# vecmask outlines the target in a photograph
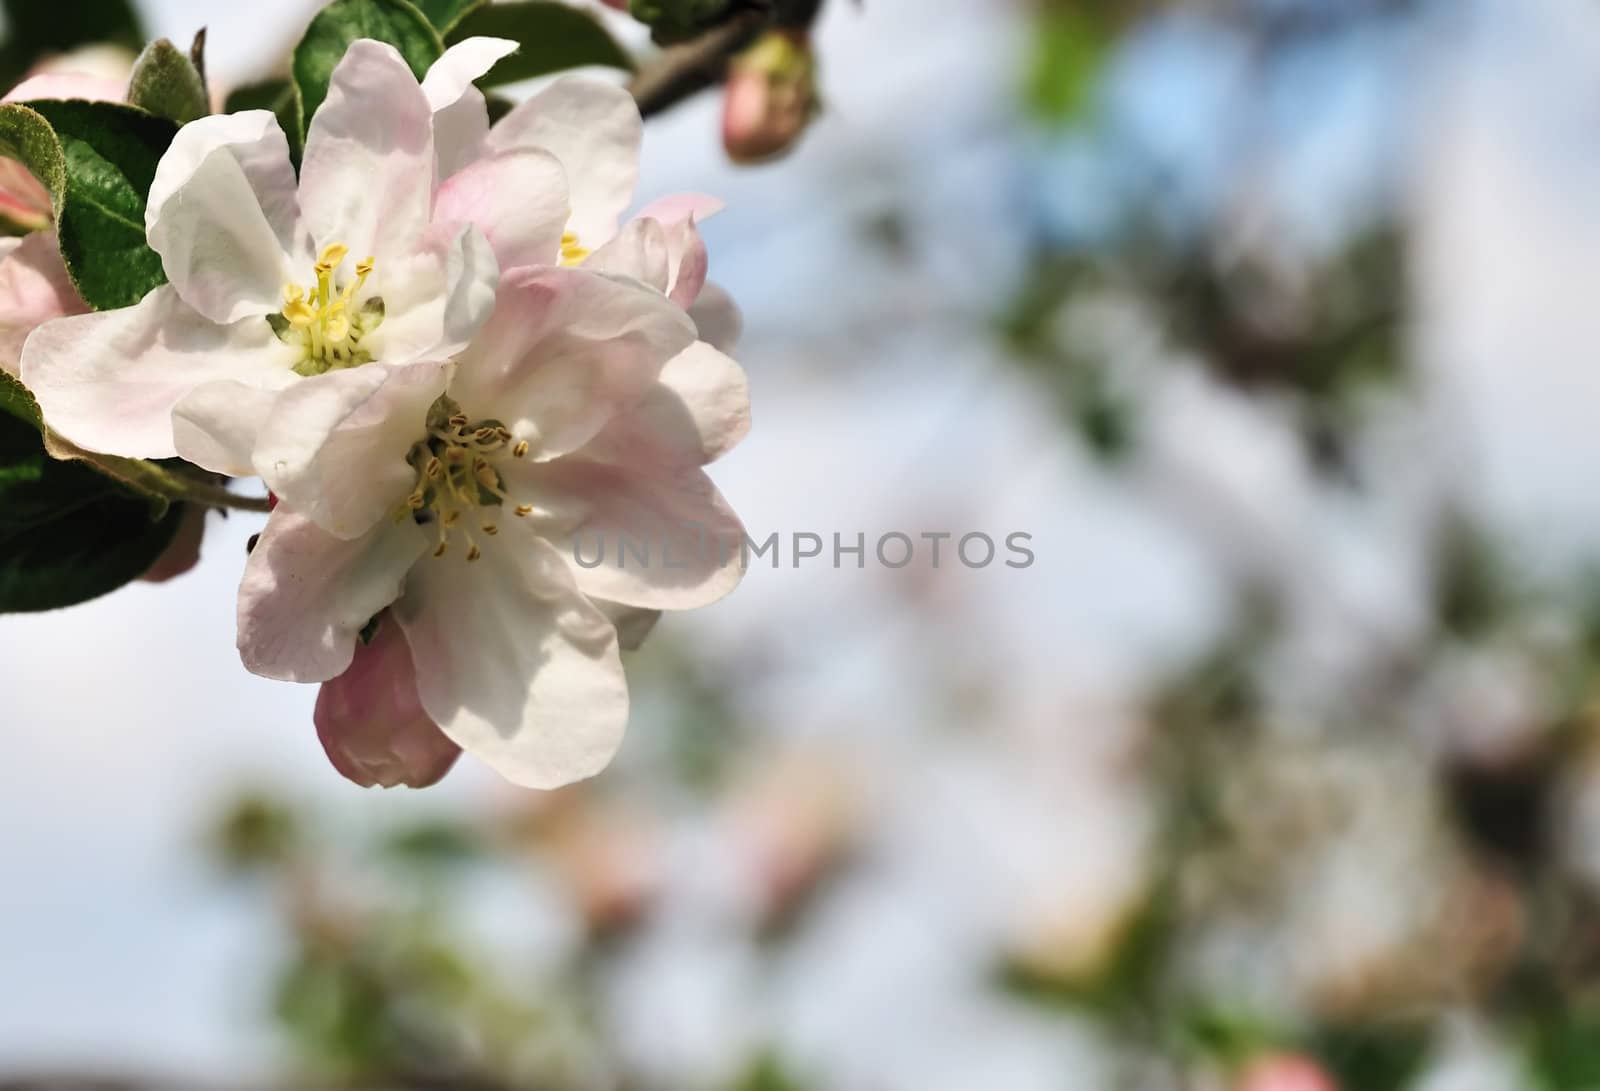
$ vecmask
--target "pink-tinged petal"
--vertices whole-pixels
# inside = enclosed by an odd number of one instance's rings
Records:
[[[667,238],[667,231],[659,222],[649,219],[635,219],[626,224],[615,237],[588,257],[582,264],[586,271],[630,278],[638,281],[666,295],[672,278],[672,259]]]
[[[206,383],[232,379],[251,386],[273,389],[292,376],[293,352],[279,342],[264,319],[252,318],[223,327],[188,308],[171,285],[156,289],[132,307],[53,320],[39,327],[23,346],[22,379],[37,397],[46,421],[66,439],[86,449],[131,457],[160,458],[176,456],[171,411],[189,392]]]
[[[37,232],[19,239],[4,241],[4,257],[0,259],[0,369],[12,375],[19,373],[23,346],[28,336],[41,324],[52,319],[85,313],[88,309],[72,284],[60,255],[55,232]]]
[[[412,572],[405,594],[394,610],[412,648],[423,707],[452,740],[516,785],[549,790],[594,775],[610,761],[624,736],[629,698],[612,623],[580,594],[564,560],[549,543],[510,528],[486,545],[481,560],[469,563],[458,551],[421,561]]]
[[[559,257],[561,240],[568,218],[567,185],[561,164],[547,152],[528,150],[484,157],[456,174],[442,185],[435,199],[434,217],[437,224],[453,226],[475,225],[488,240],[502,270],[531,265],[554,265]]]
[[[52,100],[78,100],[120,102],[126,97],[128,86],[126,79],[118,80],[77,72],[47,72],[24,79],[0,100],[4,102],[22,102]]]
[[[729,294],[717,284],[707,282],[688,311],[697,327],[700,339],[725,353],[733,352],[743,332],[742,313]]]
[[[433,110],[412,72],[394,47],[364,38],[353,43],[333,73],[326,99],[310,123],[300,179],[300,201],[307,225],[318,248],[341,243],[357,258],[372,255],[381,263],[410,252],[429,226],[434,183]]]
[[[451,46],[429,70],[421,85],[433,112],[433,130],[439,180],[447,179],[480,157],[489,130],[486,98],[472,83],[490,71],[496,63],[520,48],[515,41],[476,36]]]
[[[561,511],[560,523],[539,519],[540,531],[562,552],[584,594],[628,606],[666,610],[692,609],[715,602],[735,589],[743,576],[742,549],[745,528],[703,471],[609,464],[570,458],[536,466],[522,467],[507,480],[512,499]],[[570,512],[583,513],[573,524]]]
[[[333,537],[282,504],[272,514],[246,564],[238,601],[238,645],[245,668],[256,674],[283,681],[323,682],[341,675],[350,666],[360,630],[402,594],[408,572],[429,547],[427,536],[413,521],[383,522],[365,537],[351,541]]]
[[[694,327],[682,310],[644,286],[579,269],[515,269],[503,279],[496,312],[468,350],[460,356],[451,394],[471,416],[497,418],[532,447],[534,460],[552,459],[578,448],[592,438],[619,409],[633,403],[653,386],[664,364],[695,341]]]
[[[635,219],[653,219],[663,226],[669,257],[669,284],[666,290],[674,301],[687,308],[695,302],[705,283],[709,261],[705,244],[697,229],[698,225],[721,211],[725,206],[721,200],[704,194],[684,193],[657,199],[638,212]]]
[[[171,413],[174,445],[180,457],[205,469],[232,477],[255,476],[253,454],[260,429],[269,416],[279,391],[299,379],[292,371],[284,368],[270,385],[250,385],[234,380],[210,382],[198,386],[176,403]]]
[[[666,364],[656,385],[639,401],[613,418],[579,454],[586,459],[631,466],[691,469],[706,465],[725,455],[748,434],[751,424],[748,380],[740,364],[704,342],[698,342]]]
[[[554,154],[566,170],[572,207],[571,228],[582,245],[592,250],[612,237],[637,185],[643,125],[636,103],[623,88],[592,79],[566,77],[515,108],[490,131],[487,147],[496,152],[538,147]]]
[[[175,536],[167,548],[152,566],[140,577],[141,581],[158,584],[168,582],[194,569],[199,564],[208,510],[204,505],[191,503],[185,507]]]
[[[159,164],[150,192],[145,217],[150,244],[160,255],[170,281],[187,304],[215,322],[227,323],[280,310],[284,283],[306,279],[306,245],[302,239],[295,178],[286,137],[273,114],[260,110],[202,118],[182,128]]]
[[[378,294],[385,300],[388,318],[362,342],[381,360],[394,363],[448,358],[467,346],[495,310],[500,268],[489,242],[476,227],[468,227],[452,235],[431,234],[427,247],[379,268]]]
[[[279,396],[255,450],[255,469],[280,500],[335,537],[358,538],[403,506],[415,483],[415,470],[406,460],[413,445],[427,436],[427,411],[445,390],[450,365],[425,362],[407,365],[372,364],[304,379]]]
[[[421,706],[409,647],[398,624],[384,615],[370,644],[358,644],[351,666],[337,678],[322,684],[313,714],[319,738],[332,764],[345,778],[363,787],[428,787],[440,781],[454,766],[462,751],[443,734]]]
[[[22,229],[28,231],[37,231],[47,228],[53,221],[53,204],[49,191],[23,164],[14,159],[0,158],[0,215]]]

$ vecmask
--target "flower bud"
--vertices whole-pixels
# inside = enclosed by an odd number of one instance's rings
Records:
[[[400,627],[384,613],[370,643],[358,643],[354,660],[344,674],[322,685],[313,716],[320,740],[333,766],[349,780],[364,787],[427,787],[444,778],[462,753],[425,713],[419,698],[410,650]]]
[[[166,549],[140,579],[146,582],[165,583],[192,570],[200,562],[202,541],[204,537],[207,509],[204,504],[185,504],[176,533]]]
[[[1303,1055],[1284,1053],[1264,1055],[1249,1066],[1236,1086],[1236,1091],[1340,1091],[1339,1086],[1321,1065]]]
[[[731,62],[725,92],[723,123],[723,140],[728,156],[737,163],[753,163],[771,159],[788,151],[802,134],[817,111],[816,63],[805,34],[775,29],[766,33]]]

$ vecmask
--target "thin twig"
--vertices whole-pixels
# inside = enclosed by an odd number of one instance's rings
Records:
[[[652,116],[721,81],[730,58],[772,22],[773,14],[770,5],[763,3],[749,6],[735,13],[725,22],[690,41],[670,47],[637,74],[630,88],[643,116]]]

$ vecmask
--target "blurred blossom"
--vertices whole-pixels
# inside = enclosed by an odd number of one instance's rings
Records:
[[[1289,1054],[1281,1054],[1265,1057],[1251,1063],[1235,1085],[1233,1091],[1340,1091],[1339,1085],[1327,1071],[1310,1058]]]
[[[722,131],[724,146],[730,158],[739,163],[755,163],[770,160],[792,149],[819,109],[816,82],[816,60],[805,32],[769,31],[731,62],[724,94]]]

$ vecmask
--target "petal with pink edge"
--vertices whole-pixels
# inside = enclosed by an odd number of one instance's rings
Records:
[[[751,424],[748,380],[740,364],[704,342],[698,342],[666,364],[656,385],[638,402],[613,418],[579,454],[582,458],[624,465],[686,469],[702,467],[725,455],[748,434]]]
[[[282,681],[321,682],[339,676],[351,665],[359,632],[402,593],[408,572],[428,548],[428,538],[414,522],[382,523],[362,539],[344,540],[327,534],[306,518],[281,505],[272,514],[246,564],[238,599],[238,645],[244,665],[253,673]]]
[[[318,248],[341,243],[358,259],[373,255],[381,264],[412,251],[429,226],[435,174],[432,109],[410,68],[392,46],[364,38],[353,43],[333,73],[326,99],[310,123],[300,179],[300,201],[305,221]]]
[[[441,187],[435,199],[435,222],[445,225],[475,225],[487,238],[502,270],[531,265],[554,265],[559,258],[561,242],[568,216],[567,185],[563,167],[551,154],[533,149],[484,157],[456,174]]]
[[[176,456],[172,417],[173,408],[194,388],[210,382],[233,379],[249,386],[275,389],[292,375],[293,352],[280,342],[264,319],[254,318],[220,326],[187,306],[171,285],[156,289],[132,307],[53,320],[42,325],[27,339],[22,356],[22,379],[36,396],[48,424],[65,438],[86,449],[131,457],[160,458]]]
[[[73,286],[59,252],[56,234],[52,230],[0,242],[0,325],[0,369],[12,375],[18,374],[23,346],[28,336],[41,324],[54,318],[85,313],[88,309]]]
[[[663,294],[667,293],[671,283],[671,254],[667,238],[667,229],[654,219],[635,219],[626,224],[615,237],[588,257],[582,264],[586,271],[630,278],[640,282]]]
[[[606,767],[618,748],[625,730],[629,701],[612,622],[580,594],[562,557],[551,545],[530,534],[506,533],[486,547],[480,561],[469,564],[459,552],[419,562],[395,611],[413,651],[422,706],[452,740],[511,782],[524,787],[550,789],[589,777]]]
[[[498,61],[520,48],[513,40],[475,36],[450,47],[429,70],[421,84],[433,113],[433,131],[439,180],[445,180],[480,157],[489,130],[487,103],[482,93],[473,85],[473,81],[488,73]]]

